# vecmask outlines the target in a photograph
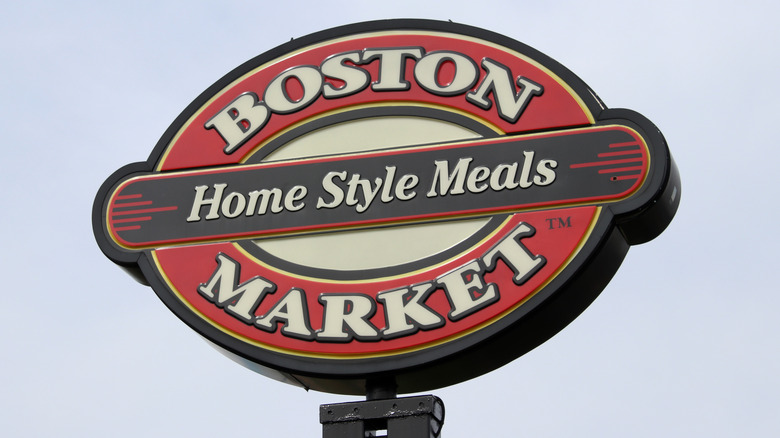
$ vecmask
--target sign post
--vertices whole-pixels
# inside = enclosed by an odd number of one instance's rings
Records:
[[[176,316],[233,360],[264,375],[311,390],[369,396],[365,403],[322,406],[321,417],[325,438],[377,430],[408,436],[438,436],[443,419],[443,403],[434,397],[395,398],[396,393],[407,394],[452,385],[494,370],[542,344],[578,316],[603,291],[630,247],[656,238],[672,220],[680,200],[680,179],[663,135],[646,117],[627,109],[609,109],[579,77],[542,53],[502,35],[455,23],[421,20],[389,20],[348,25],[296,39],[260,55],[233,70],[197,97],[165,132],[147,160],[120,168],[100,187],[93,209],[93,231],[104,254],[151,288]]]

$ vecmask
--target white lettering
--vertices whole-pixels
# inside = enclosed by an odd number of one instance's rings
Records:
[[[376,310],[376,302],[366,295],[350,294],[324,294],[319,297],[320,303],[324,306],[323,327],[317,334],[317,339],[332,341],[350,341],[353,337],[359,340],[370,340],[377,339],[380,332],[367,320],[373,316]]]
[[[541,255],[533,255],[522,241],[534,235],[535,229],[527,223],[521,223],[483,255],[431,281],[384,291],[371,295],[348,293],[321,293],[318,300],[322,307],[321,317],[313,318],[322,321],[321,329],[314,331],[311,326],[312,316],[309,311],[307,297],[303,289],[293,287],[261,316],[255,315],[259,307],[268,296],[276,292],[277,286],[267,279],[257,276],[240,283],[240,264],[225,254],[219,253],[216,258],[218,265],[208,281],[197,286],[198,293],[233,317],[260,330],[273,333],[281,326],[280,333],[287,337],[320,342],[349,342],[353,340],[372,342],[412,335],[422,330],[430,330],[445,326],[446,319],[425,304],[429,297],[440,291],[450,303],[449,321],[458,321],[488,307],[500,299],[498,284],[484,281],[485,272],[494,271],[500,259],[512,270],[514,284],[523,285],[546,265],[546,259]],[[380,304],[383,308],[385,326],[379,331],[372,321]]]
[[[441,51],[443,52],[432,52],[427,54],[416,63],[414,71],[414,76],[419,85],[427,91],[433,94],[447,96],[451,96],[463,93],[472,88],[476,83],[479,77],[478,67],[472,59],[456,52]],[[452,64],[454,68],[454,74],[452,79],[447,83],[442,83],[440,77],[442,67],[447,64]]]
[[[344,198],[344,192],[340,187],[333,182],[333,179],[337,177],[342,181],[346,181],[347,175],[346,171],[339,172],[332,171],[327,173],[322,182],[322,187],[334,199],[330,202],[326,202],[319,196],[316,206],[317,209],[324,208],[335,208],[343,202]]]
[[[541,160],[537,166],[536,170],[538,175],[534,176],[534,184],[540,186],[545,186],[551,184],[555,181],[556,175],[555,171],[553,169],[557,168],[558,164],[556,160]]]
[[[224,216],[230,218],[234,218],[238,216],[243,212],[246,205],[246,198],[241,194],[236,192],[232,192],[226,196],[223,202],[222,201],[221,211]],[[233,200],[237,201],[234,208],[233,206]]]
[[[299,202],[307,195],[307,190],[305,186],[297,185],[290,189],[284,199],[284,208],[287,210],[292,212],[301,210],[306,205],[302,202]]]
[[[282,192],[280,188],[274,188],[269,190],[270,189],[255,190],[249,193],[249,200],[248,207],[246,211],[246,215],[249,216],[257,214],[260,215],[266,214],[270,203],[272,213],[280,213],[283,209],[281,204]],[[257,204],[258,199],[260,199],[260,204],[258,208]]]
[[[391,194],[392,187],[395,176],[396,170],[396,166],[385,166],[386,174],[383,185],[382,190],[381,198],[380,198],[383,203],[387,203],[393,200],[393,196]]]
[[[469,173],[466,186],[471,193],[479,193],[484,191],[488,189],[489,185],[487,184],[480,184],[489,178],[491,172],[487,167],[479,166],[476,167]]]
[[[521,241],[523,238],[535,235],[535,229],[526,223],[521,223],[509,234],[484,255],[482,259],[488,270],[492,271],[496,267],[496,262],[500,257],[514,272],[513,280],[517,285],[521,285],[542,268],[547,261],[542,255],[532,256],[527,248]]]
[[[264,95],[264,101],[269,109],[278,114],[287,114],[296,112],[312,103],[319,96],[322,89],[323,79],[319,71],[316,67],[303,65],[295,67],[285,71],[272,80],[269,84]],[[302,97],[295,99],[288,94],[288,81],[297,81],[303,89],[303,93]]]
[[[301,289],[293,288],[280,300],[276,303],[270,311],[255,321],[255,326],[270,332],[274,332],[278,323],[283,322],[284,324],[281,330],[282,334],[292,337],[306,339],[312,339],[313,332],[310,326],[305,294]]]
[[[209,199],[205,199],[205,194],[208,189],[208,186],[195,186],[196,196],[190,214],[186,220],[189,222],[195,222],[200,220],[200,208],[205,205],[211,206],[209,212],[205,218],[206,220],[210,220],[219,218],[218,212],[218,208],[221,202],[223,192],[227,184],[214,184],[215,193],[213,197]]]
[[[299,185],[294,186],[285,193],[279,188],[254,190],[245,195],[238,192],[231,192],[223,197],[227,185],[226,183],[213,184],[214,192],[213,198],[206,198],[206,193],[209,188],[208,186],[195,186],[196,193],[190,215],[186,218],[187,222],[196,222],[201,220],[200,214],[201,208],[205,206],[209,207],[209,211],[205,218],[207,220],[220,219],[220,213],[226,218],[235,218],[243,214],[247,216],[266,214],[270,209],[270,213],[279,213],[285,210],[292,212],[302,210],[306,204],[302,201],[307,193],[306,187]]]
[[[518,165],[516,162],[511,164],[501,164],[496,167],[490,177],[490,188],[495,191],[500,191],[504,189],[513,189],[518,187],[520,185],[515,181]]]
[[[377,300],[384,305],[386,326],[382,331],[382,335],[386,339],[412,334],[421,329],[431,329],[444,325],[444,319],[423,303],[435,288],[432,283],[425,283],[406,288],[382,292],[377,295]]]
[[[406,60],[410,58],[417,60],[421,58],[424,52],[421,48],[413,47],[402,47],[398,48],[377,48],[364,50],[362,60],[362,64],[367,64],[375,59],[379,59],[379,79],[373,83],[371,87],[373,91],[404,91],[410,89],[411,85],[405,78],[405,72]]]
[[[522,88],[515,94],[511,71],[507,67],[485,57],[482,61],[482,66],[487,73],[477,90],[466,95],[466,99],[472,103],[486,110],[493,105],[487,98],[488,94],[492,93],[496,104],[499,116],[511,123],[515,124],[533,97],[541,95],[543,91],[542,86],[522,76],[517,78],[517,84]]]
[[[395,189],[395,195],[399,200],[406,201],[411,199],[416,196],[416,192],[412,191],[407,193],[407,192],[417,186],[419,182],[419,176],[412,174],[408,174],[401,177]]]
[[[517,122],[533,98],[543,94],[543,86],[526,77],[513,75],[509,68],[494,60],[486,58],[480,62],[485,74],[480,83],[480,68],[475,60],[461,53],[446,50],[427,53],[420,47],[387,47],[337,53],[322,61],[320,65],[297,65],[275,76],[262,91],[263,101],[258,98],[259,90],[244,92],[211,117],[204,125],[206,129],[215,129],[225,142],[224,151],[228,155],[243,145],[265,126],[272,114],[292,114],[312,104],[321,96],[326,99],[334,99],[354,95],[368,88],[370,83],[372,91],[409,91],[413,85],[406,79],[408,59],[414,62],[413,75],[416,82],[423,91],[440,96],[454,96],[465,93],[465,101],[487,111],[495,102],[497,114],[503,119],[511,123]],[[372,69],[362,68],[377,60],[376,77],[372,83]],[[300,96],[293,96],[293,89],[300,89]]]
[[[217,257],[218,267],[206,284],[200,284],[197,289],[200,294],[210,301],[230,314],[246,323],[252,323],[255,318],[253,313],[263,298],[267,293],[275,291],[276,285],[261,277],[257,276],[238,285],[240,273],[240,265],[223,253],[219,253]]]
[[[323,86],[323,97],[328,98],[338,98],[348,96],[359,92],[366,88],[370,82],[370,76],[368,72],[359,67],[346,65],[345,62],[350,61],[355,64],[359,63],[360,59],[360,52],[347,52],[341,54],[335,55],[324,61],[321,66],[321,71],[324,76],[344,82],[342,86],[338,87],[326,82]]]
[[[382,179],[377,177],[374,181],[376,185],[372,188],[372,183],[368,180],[360,178],[360,174],[353,174],[347,185],[348,187],[346,202],[346,205],[351,206],[355,206],[356,211],[360,213],[364,212],[369,206],[378,193],[382,183]],[[358,186],[363,196],[363,204],[361,205],[357,197]]]
[[[264,126],[270,117],[270,113],[267,107],[258,101],[257,94],[248,92],[239,96],[231,102],[205,123],[205,129],[215,129],[227,143],[224,147],[224,154],[230,154],[241,146]]]
[[[464,186],[466,176],[470,162],[474,159],[471,158],[461,158],[452,173],[449,172],[449,161],[435,161],[436,168],[432,185],[426,196],[430,198],[447,194],[455,195],[465,193]],[[438,191],[435,189],[438,181]]]
[[[446,294],[452,308],[449,314],[450,320],[457,321],[495,302],[499,299],[498,287],[492,283],[485,285],[481,275],[486,271],[477,259],[454,270],[438,278],[436,282],[445,289]]]
[[[522,189],[530,188],[533,184],[530,175],[533,163],[534,157],[534,151],[524,151],[523,154],[524,158],[519,185]]]

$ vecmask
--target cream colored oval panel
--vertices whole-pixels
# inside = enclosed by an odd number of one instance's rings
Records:
[[[458,244],[478,231],[488,222],[490,218],[483,218],[431,224],[418,224],[366,230],[344,231],[314,235],[258,240],[254,242],[262,249],[276,257],[297,264],[313,268],[335,270],[362,270],[395,266],[420,260],[440,253]],[[362,152],[383,148],[437,143],[478,138],[479,134],[455,124],[428,118],[404,116],[393,116],[354,120],[322,128],[297,138],[266,157],[264,161],[285,160],[335,154]]]

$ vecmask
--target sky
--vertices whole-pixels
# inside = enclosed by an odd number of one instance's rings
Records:
[[[172,2],[16,2],[0,6],[0,107],[2,210],[2,276],[8,298],[0,307],[0,432],[8,437],[189,436],[320,437],[319,405],[359,399],[307,391],[262,377],[226,359],[169,312],[150,289],[139,284],[103,256],[92,237],[91,208],[97,189],[112,172],[125,164],[145,160],[168,125],[202,91],[238,65],[293,38],[340,25],[383,18],[421,18],[453,21],[491,30],[523,42],[559,61],[583,79],[609,107],[634,109],[652,120],[663,132],[682,175],[682,204],[670,227],[654,241],[632,248],[618,273],[596,301],[579,318],[545,344],[500,369],[461,384],[429,392],[442,398],[447,409],[442,437],[512,436],[545,437],[685,437],[780,436],[780,300],[776,284],[778,231],[777,139],[772,135],[780,117],[778,3],[769,1],[545,2],[500,1],[438,2]]]

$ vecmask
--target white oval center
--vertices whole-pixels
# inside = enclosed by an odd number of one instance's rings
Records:
[[[279,238],[258,240],[254,242],[265,251],[283,260],[308,267],[333,270],[361,270],[396,266],[436,255],[454,246],[475,233],[487,223],[490,218],[485,218],[428,224],[420,224]],[[284,160],[345,153],[362,152],[389,147],[408,146],[480,138],[479,134],[455,124],[428,118],[405,116],[394,116],[362,119],[337,124],[313,131],[290,142],[264,159],[264,161]]]

